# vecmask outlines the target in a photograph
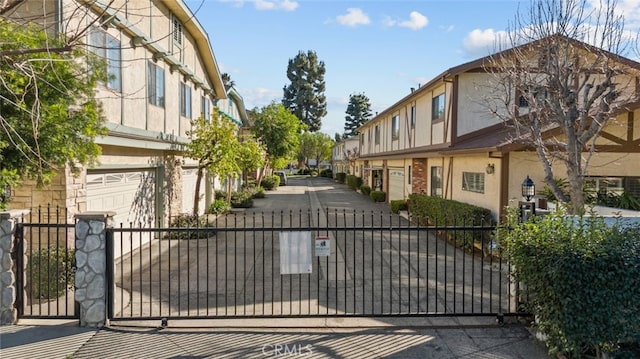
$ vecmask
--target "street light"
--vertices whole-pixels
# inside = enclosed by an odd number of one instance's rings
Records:
[[[535,185],[528,175],[525,179],[522,184],[522,196],[525,197],[528,203],[535,194]]]

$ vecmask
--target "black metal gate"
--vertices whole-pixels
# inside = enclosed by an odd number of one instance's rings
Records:
[[[495,227],[458,225],[437,227],[420,227],[396,216],[352,211],[325,210],[316,212],[236,213],[211,219],[208,224],[167,228],[116,228],[108,231],[108,243],[115,259],[111,280],[115,289],[110,299],[109,318],[116,320],[153,320],[165,318],[233,318],[334,316],[355,317],[402,316],[487,316],[522,315],[515,300],[519,295],[510,280],[510,268],[501,257],[494,240]],[[302,269],[295,274],[280,274],[287,262],[282,258],[299,260]],[[325,249],[307,252],[317,240],[330,247],[329,256],[319,256]],[[283,238],[299,238],[298,247],[289,245]]]
[[[16,226],[12,256],[16,264],[16,305],[18,313],[18,318],[57,318],[76,319],[80,317],[74,301],[74,276],[75,235],[74,224],[68,223],[68,216],[65,209],[57,208],[36,208],[23,218]]]

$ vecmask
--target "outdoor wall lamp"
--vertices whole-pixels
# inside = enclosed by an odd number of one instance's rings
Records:
[[[535,185],[528,175],[525,179],[522,184],[522,196],[525,197],[527,202],[531,200],[531,199],[535,194]]]
[[[487,174],[493,174],[495,171],[495,165],[491,163],[487,165],[486,169],[485,169]]]

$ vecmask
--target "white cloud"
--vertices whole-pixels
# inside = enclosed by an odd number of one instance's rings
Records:
[[[412,11],[409,16],[409,20],[406,20],[399,23],[398,26],[403,27],[409,28],[413,30],[418,30],[428,25],[428,18],[420,13],[416,11]]]
[[[358,8],[347,8],[347,14],[343,15],[337,15],[336,20],[339,24],[351,27],[355,27],[361,25],[366,25],[370,23],[370,19],[369,19],[368,15]]]
[[[260,87],[248,88],[244,88],[240,87],[242,88],[238,88],[238,92],[242,95],[245,105],[247,109],[251,109],[255,107],[262,107],[266,106],[270,104],[274,101],[279,101],[282,97],[282,90],[276,90]]]
[[[475,29],[470,32],[463,41],[463,47],[468,56],[477,58],[486,56],[494,52],[499,40],[504,40],[507,33],[504,31],[495,31],[492,29],[487,29],[483,30],[479,29]]]
[[[254,0],[254,7],[258,10],[276,10],[293,11],[300,5],[296,1],[286,0],[276,1],[278,0]]]
[[[392,19],[391,17],[387,16],[385,16],[382,21],[382,25],[385,27],[392,27],[396,25],[397,21]]]

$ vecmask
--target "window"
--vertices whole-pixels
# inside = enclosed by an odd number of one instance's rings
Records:
[[[400,122],[399,117],[399,115],[396,115],[392,117],[392,130],[391,128],[392,135],[392,139],[397,140],[399,137],[400,130],[399,127]]]
[[[201,100],[201,116],[207,121],[209,121],[211,116],[210,109],[210,103],[208,98],[202,95]]]
[[[619,177],[589,177],[585,179],[585,188],[587,192],[596,193],[608,193],[620,195],[625,191],[623,184],[623,178]]]
[[[186,84],[181,82],[180,85],[180,115],[191,119],[191,112],[192,114],[191,108],[192,104],[191,103],[191,88]]]
[[[183,30],[182,25],[179,19],[174,16],[172,16],[172,37],[174,45],[177,45],[178,47],[182,47],[183,41]]]
[[[375,127],[375,144],[378,145],[380,144],[380,132],[379,127],[377,124]]]
[[[442,197],[442,167],[440,166],[432,166],[431,169],[431,194],[429,194],[433,197]]]
[[[462,175],[463,176],[462,181],[462,190],[467,191],[479,193],[484,193],[484,173],[480,172],[476,173],[477,172],[463,172]]]
[[[122,90],[121,71],[121,49],[119,40],[103,31],[95,27],[92,27],[89,34],[89,50],[95,54],[106,62],[108,79],[105,85],[109,88],[119,92]]]
[[[412,105],[411,107],[410,122],[410,126],[411,128],[415,128],[416,118],[416,109],[415,105]]]
[[[443,93],[432,99],[432,122],[439,122],[444,120],[445,108],[445,94]]]
[[[164,84],[164,70],[150,61],[148,64],[148,95],[149,103],[157,106],[164,107],[165,103]]]

